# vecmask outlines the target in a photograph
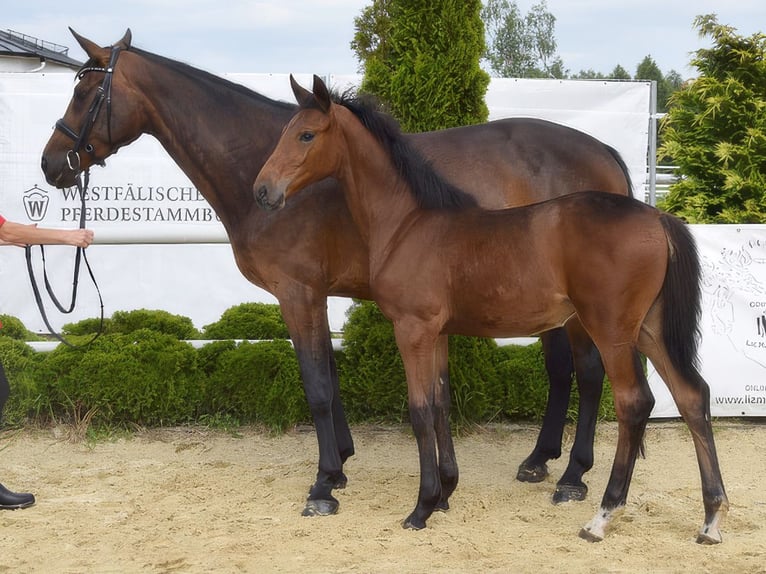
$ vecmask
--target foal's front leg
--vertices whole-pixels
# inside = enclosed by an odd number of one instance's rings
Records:
[[[437,336],[428,334],[418,325],[412,329],[408,329],[395,322],[395,331],[397,343],[404,364],[408,388],[409,413],[419,452],[420,483],[416,507],[403,523],[403,528],[420,529],[425,528],[426,522],[441,501],[442,491],[436,444],[435,419],[435,399],[438,383],[439,365],[437,347]]]

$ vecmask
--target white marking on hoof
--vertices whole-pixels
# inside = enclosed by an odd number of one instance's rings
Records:
[[[611,510],[601,507],[595,515],[581,530],[579,534],[580,537],[591,542],[597,542],[603,540],[607,526],[620,512],[624,507],[623,505]]]
[[[696,542],[700,544],[710,545],[722,543],[722,536],[720,530],[720,524],[726,514],[727,507],[721,507],[715,514],[709,524],[704,524],[699,533]]]

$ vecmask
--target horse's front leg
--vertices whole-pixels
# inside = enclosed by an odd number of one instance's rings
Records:
[[[412,321],[409,325],[394,321],[396,340],[404,365],[407,381],[409,410],[412,427],[418,445],[420,473],[420,483],[416,508],[403,522],[403,528],[420,529],[425,528],[426,522],[438,505],[442,494],[436,443],[434,398],[438,383],[439,365],[437,346],[438,334],[431,333],[421,324]]]
[[[592,542],[602,540],[608,525],[625,506],[634,467],[642,442],[646,426],[654,403],[654,399],[643,372],[643,367],[638,352],[633,348],[617,345],[610,348],[605,345],[600,347],[606,370],[612,385],[618,422],[618,443],[611,473],[600,507],[596,514],[580,531],[580,537]]]
[[[319,461],[316,479],[312,485],[302,514],[306,516],[322,516],[336,513],[340,504],[332,494],[332,489],[346,487],[347,479],[342,469],[343,462],[354,453],[353,442],[340,399],[339,386],[327,318],[326,297],[297,296],[293,293],[288,303],[281,305],[282,313],[289,330],[297,356],[305,393],[314,424],[319,448]]]

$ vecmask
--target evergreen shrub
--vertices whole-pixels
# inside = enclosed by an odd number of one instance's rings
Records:
[[[255,340],[288,339],[289,333],[281,314],[279,306],[275,304],[257,303],[245,303],[226,309],[218,321],[203,327],[203,337],[207,339],[244,339]]]
[[[37,378],[44,388],[50,412],[55,416],[82,416],[86,413],[92,413],[93,421],[108,424],[168,425],[193,421],[199,414],[204,395],[204,381],[197,368],[195,350],[188,344],[178,340],[175,336],[146,329],[139,329],[128,334],[115,333],[102,335],[84,350],[76,349],[61,345],[46,355],[37,370]]]
[[[105,317],[102,334],[128,334],[141,329],[146,329],[174,336],[177,340],[191,340],[200,338],[200,333],[194,326],[190,318],[180,315],[173,314],[163,310],[156,310],[139,309],[128,311],[115,311],[110,319]],[[78,322],[65,324],[62,330],[65,334],[78,335],[88,335],[98,332],[101,327],[100,318],[88,318]]]
[[[499,348],[500,359],[497,368],[498,375],[504,388],[503,407],[501,413],[504,419],[526,419],[541,420],[545,410],[549,389],[548,377],[545,368],[541,342],[537,342],[530,345],[510,345]]]
[[[200,339],[200,334],[189,317],[173,314],[163,310],[155,310],[139,309],[129,311],[116,311],[111,318],[110,332],[128,334],[138,330],[148,329],[173,336],[179,340]]]
[[[244,341],[232,348],[223,344],[205,353],[205,364],[207,368],[216,365],[210,371],[208,393],[211,412],[228,414],[246,422],[259,422],[279,432],[298,423],[312,421],[302,387],[297,358],[290,342],[282,340],[273,341],[252,343]]]
[[[1,415],[3,423],[16,425],[21,424],[29,417],[35,415],[40,402],[40,392],[33,374],[35,365],[41,361],[43,356],[32,349],[23,341],[3,335],[0,339],[0,363],[3,367],[12,389],[9,398]]]
[[[338,366],[342,399],[349,421],[401,422],[408,419],[407,385],[402,361],[393,334],[393,327],[374,303],[367,301],[356,301],[348,311],[344,331],[343,351],[338,357]]]
[[[21,341],[36,341],[41,339],[26,328],[21,320],[13,316],[5,314],[0,314],[0,336],[4,336],[13,339]]]
[[[91,336],[100,331],[103,333],[114,332],[110,318],[106,317],[103,320],[103,326],[100,318],[88,318],[75,322],[62,325],[62,334],[67,337],[74,336]]]

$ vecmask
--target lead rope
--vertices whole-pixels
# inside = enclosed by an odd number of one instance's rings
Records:
[[[74,348],[85,348],[102,334],[104,322],[104,307],[101,293],[90,265],[88,261],[85,248],[76,247],[75,261],[73,275],[73,284],[71,301],[68,308],[61,304],[54,293],[47,275],[44,246],[40,245],[45,288],[48,294],[58,310],[65,314],[71,313],[75,307],[79,279],[80,263],[81,259],[84,261],[90,277],[98,295],[100,307],[100,321],[98,331],[84,344],[76,345],[67,340],[53,329],[48,319],[37,282],[35,276],[31,258],[32,246],[28,244],[25,248],[26,262],[32,288],[40,314],[50,334],[67,346]],[[79,229],[85,229],[85,194],[89,180],[89,170],[85,170],[84,181],[81,175],[77,176],[76,182],[81,201],[81,209],[79,223]]]

